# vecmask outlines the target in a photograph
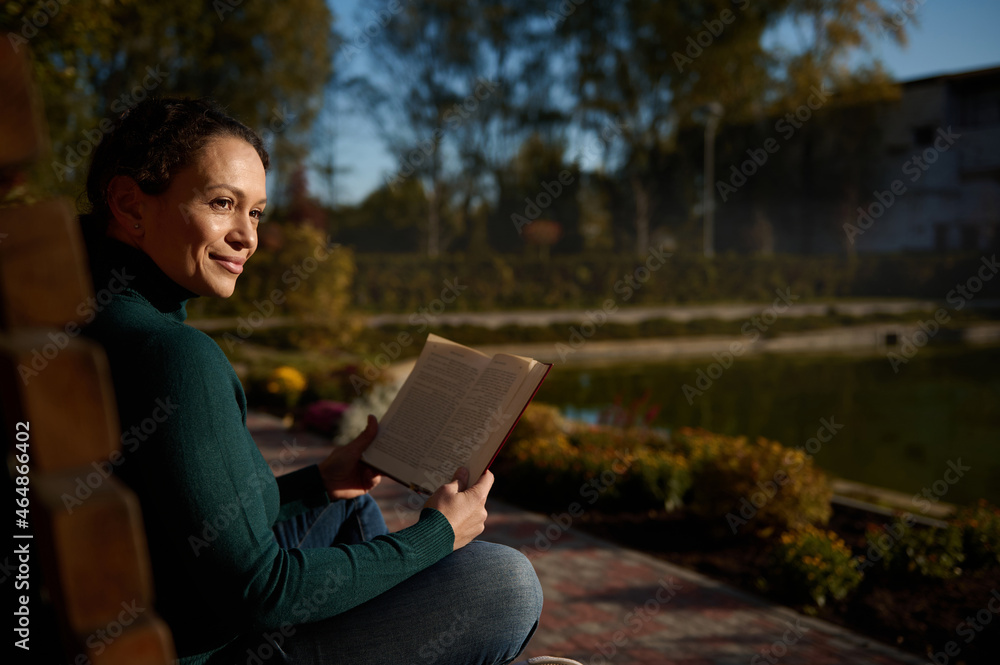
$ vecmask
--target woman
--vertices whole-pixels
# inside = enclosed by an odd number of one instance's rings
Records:
[[[358,460],[378,429],[372,416],[364,433],[321,463],[275,479],[247,431],[245,394],[226,356],[208,336],[184,324],[187,300],[194,297],[229,297],[257,246],[257,227],[266,205],[265,174],[269,159],[259,136],[208,101],[148,99],[125,113],[95,151],[86,185],[91,212],[82,217],[99,302],[106,302],[84,331],[107,350],[119,407],[124,458],[115,471],[140,498],[153,568],[157,609],[171,627],[181,663],[473,663],[508,663],[520,652],[537,625],[541,607],[541,588],[527,559],[511,548],[475,541],[487,516],[484,505],[494,479],[489,472],[470,486],[464,471],[428,499],[416,525],[390,535],[369,492],[381,479]]]

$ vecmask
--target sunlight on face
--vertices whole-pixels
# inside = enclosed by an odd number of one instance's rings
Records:
[[[232,295],[236,282],[245,262],[257,248],[257,227],[266,203],[266,184],[264,167],[255,149],[244,140],[232,137],[215,138],[204,146],[193,163],[176,174],[167,190],[161,195],[149,197],[151,214],[144,223],[143,249],[169,278],[198,295],[226,297]]]

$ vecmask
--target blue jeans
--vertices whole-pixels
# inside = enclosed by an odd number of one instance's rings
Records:
[[[299,625],[280,648],[291,665],[343,664],[348,665],[498,665],[510,662],[523,650],[538,624],[543,598],[537,577],[526,557],[512,548],[476,540],[382,594],[346,612],[318,622]],[[378,506],[369,495],[337,502],[275,525],[274,532],[280,547],[327,547],[333,544],[354,544],[388,532]],[[277,654],[271,662],[282,662]]]

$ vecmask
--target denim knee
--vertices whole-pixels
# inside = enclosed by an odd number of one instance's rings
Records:
[[[511,619],[518,622],[524,631],[531,633],[541,614],[543,601],[542,588],[532,565],[524,554],[508,546],[475,540],[464,548],[481,561],[476,561],[477,571],[485,573],[489,579],[483,580],[493,591],[493,597],[504,606],[505,614]]]

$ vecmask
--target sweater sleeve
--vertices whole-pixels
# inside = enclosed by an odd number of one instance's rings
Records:
[[[289,508],[322,499],[315,495],[318,471],[308,468],[276,482],[245,427],[245,397],[236,375],[221,349],[207,336],[184,325],[182,330],[149,341],[136,391],[148,404],[159,398],[175,405],[135,454],[144,500],[154,502],[156,540],[168,548],[177,583],[195,587],[202,598],[211,603],[212,614],[267,628],[320,620],[342,612],[371,599],[447,555],[453,549],[454,533],[445,516],[434,509],[425,509],[414,526],[361,544],[314,549],[281,549],[271,530],[282,502]]]

